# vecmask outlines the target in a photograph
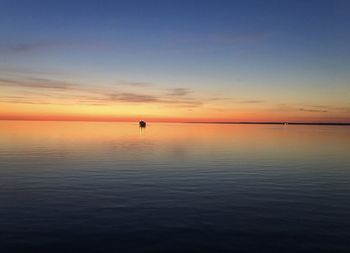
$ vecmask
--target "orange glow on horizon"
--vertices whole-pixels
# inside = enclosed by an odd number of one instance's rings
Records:
[[[350,123],[350,118],[346,117],[346,113],[333,113],[328,114],[321,112],[311,113],[306,111],[294,110],[280,110],[272,109],[267,106],[262,104],[254,105],[236,105],[225,108],[225,105],[218,106],[214,106],[210,104],[191,108],[153,103],[143,104],[119,104],[100,106],[77,104],[40,104],[0,103],[0,120],[23,120],[46,121],[91,121],[114,122],[134,122],[143,119],[149,122],[294,122],[317,123],[333,122],[336,123]]]
[[[35,115],[17,114],[13,115],[7,114],[0,114],[0,120],[13,120],[36,121],[80,121],[103,122],[136,122],[143,119],[149,122],[172,122],[176,123],[185,122],[290,122],[313,123],[325,123],[329,122],[340,123],[350,123],[350,120],[343,118],[314,118],[292,117],[288,117],[283,118],[276,116],[263,116],[263,115],[256,117],[243,116],[239,117],[216,118],[204,117],[139,117],[135,116],[125,117],[112,116],[94,115],[65,115],[61,114],[55,115]]]

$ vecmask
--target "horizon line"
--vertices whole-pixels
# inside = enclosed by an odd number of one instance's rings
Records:
[[[251,125],[255,124],[268,125],[333,125],[346,126],[350,126],[350,122],[303,122],[291,121],[293,122],[285,121],[183,121],[161,120],[151,120],[148,122],[161,123],[172,123],[195,124],[244,124]],[[116,123],[121,122],[119,123],[126,122],[138,122],[138,120],[111,120],[105,119],[107,120],[99,119],[34,119],[13,119],[0,119],[0,121],[36,121],[59,122],[105,122]]]

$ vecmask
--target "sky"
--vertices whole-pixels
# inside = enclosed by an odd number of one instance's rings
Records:
[[[152,1],[67,1],[1,0],[0,17],[0,119],[58,120],[129,121],[137,120],[178,122],[189,121],[246,121],[335,122],[350,122],[350,1],[343,0],[213,1]]]

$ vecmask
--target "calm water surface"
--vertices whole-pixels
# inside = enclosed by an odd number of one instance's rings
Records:
[[[0,127],[0,252],[339,252],[350,252],[350,127],[330,126],[218,125],[172,124],[151,124],[141,132],[136,124],[125,123],[19,122],[1,121]]]

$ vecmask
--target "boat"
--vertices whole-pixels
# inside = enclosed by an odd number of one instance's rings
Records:
[[[142,128],[146,127],[146,122],[142,120],[139,121],[139,126]]]

